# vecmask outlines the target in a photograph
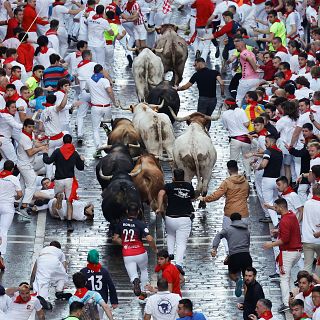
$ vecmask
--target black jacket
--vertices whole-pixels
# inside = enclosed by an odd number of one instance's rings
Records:
[[[250,320],[248,316],[251,314],[256,314],[255,310],[257,301],[260,299],[265,298],[265,296],[262,288],[260,284],[256,281],[252,282],[254,283],[248,285],[243,304],[243,316],[244,320]]]

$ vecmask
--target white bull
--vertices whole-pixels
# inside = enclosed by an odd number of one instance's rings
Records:
[[[198,112],[193,113],[190,115],[182,118],[176,117],[173,111],[171,112],[174,118],[178,121],[188,121],[189,125],[182,135],[176,138],[173,148],[173,154],[175,166],[184,170],[185,174],[185,181],[191,182],[192,178],[196,175],[197,179],[197,186],[196,190],[198,195],[207,195],[208,185],[211,178],[213,168],[217,159],[217,152],[205,128],[208,121],[216,120],[220,117],[221,109],[218,115],[219,116],[211,117]],[[205,207],[205,203],[201,202],[198,206],[203,208]]]
[[[158,113],[153,109],[157,110],[163,106],[163,101],[161,105],[153,105],[142,102],[137,104],[129,107],[133,113],[133,117],[132,122],[135,128],[140,135],[143,141],[148,152],[155,155],[159,157],[160,160],[173,161],[173,152],[172,150],[175,138],[172,125],[169,116],[162,113]],[[167,158],[163,158],[163,150],[165,150],[167,154]]]
[[[144,101],[147,99],[150,89],[153,88],[163,81],[164,77],[164,67],[160,57],[156,56],[149,48],[144,48],[134,60],[133,63],[133,75],[136,87],[136,89],[139,101]]]

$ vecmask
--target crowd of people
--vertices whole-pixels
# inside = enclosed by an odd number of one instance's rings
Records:
[[[206,319],[202,313],[193,311],[193,302],[183,297],[182,287],[186,270],[184,258],[194,216],[192,201],[213,202],[225,196],[222,230],[213,239],[211,255],[216,257],[220,241],[224,246],[230,279],[236,283],[235,295],[245,300],[236,306],[243,311],[243,319],[273,319],[271,301],[266,299],[250,254],[250,212],[248,208],[250,185],[254,186],[261,208],[260,223],[269,223],[272,240],[263,244],[265,250],[273,249],[275,260],[275,273],[269,276],[271,280],[280,282],[282,304],[278,312],[291,311],[294,319],[320,319],[320,205],[320,28],[318,24],[319,0],[246,0],[138,1],[60,0],[29,0],[25,2],[5,0],[0,5],[0,220],[0,270],[5,272],[8,233],[15,214],[30,219],[41,210],[48,210],[51,217],[65,220],[68,233],[75,231],[71,220],[84,221],[94,219],[94,206],[77,196],[78,183],[75,170],[85,171],[85,158],[76,151],[73,140],[82,146],[84,142],[84,121],[90,108],[96,159],[101,157],[101,131],[110,132],[106,123],[112,119],[112,109],[120,104],[113,91],[115,71],[115,46],[119,41],[131,69],[135,57],[130,49],[147,47],[148,29],[159,30],[162,25],[173,22],[173,10],[186,11],[189,25],[182,36],[187,40],[196,71],[188,82],[174,87],[178,92],[186,90],[196,83],[199,91],[198,111],[210,116],[217,105],[216,84],[220,86],[225,108],[221,121],[229,136],[230,156],[227,166],[229,175],[212,194],[199,196],[189,182],[184,181],[184,171],[180,168],[173,170],[173,180],[159,192],[156,214],[164,218],[168,249],[158,248],[145,222],[139,219],[139,208],[134,204],[128,204],[127,217],[114,228],[113,243],[122,246],[123,259],[134,293],[145,306],[144,319]],[[66,258],[57,240],[42,249],[33,268],[30,283],[24,282],[17,287],[0,289],[0,318],[24,320],[35,314],[40,319],[51,318],[43,310],[51,310],[50,288],[55,286],[55,298],[69,300],[71,314],[67,319],[102,319],[104,315],[113,320],[112,310],[118,307],[117,290],[108,271],[101,264],[98,250],[90,250],[87,257],[88,265],[72,276],[76,292],[72,294],[64,290],[68,278]],[[144,238],[158,257],[155,272],[159,275],[156,287],[151,285],[148,270],[148,254],[143,243]],[[210,70],[205,63],[214,56],[221,61],[221,71]],[[230,76],[229,97],[225,99],[226,90],[223,77]],[[76,137],[72,137],[70,122],[75,112]],[[297,279],[292,279],[292,271],[295,266],[299,269]],[[155,42],[162,35],[155,33]],[[243,167],[245,174],[240,174],[239,167]]]

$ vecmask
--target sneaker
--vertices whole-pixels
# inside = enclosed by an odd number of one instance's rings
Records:
[[[280,275],[277,273],[273,273],[275,274],[269,275],[270,280],[271,279],[280,279]]]
[[[97,159],[102,157],[102,155],[101,150],[97,150],[93,155],[93,157]]]
[[[78,145],[82,145],[83,143],[83,137],[78,137],[77,141]]]
[[[180,265],[176,265],[176,267],[179,271],[182,276],[186,275],[185,274],[185,271],[183,269]]]
[[[279,307],[278,312],[281,313],[282,313],[286,311],[290,310],[289,306],[287,306],[283,304]]]
[[[106,133],[108,135],[111,131],[107,124],[103,123],[102,126],[102,127]]]
[[[259,218],[259,222],[264,223],[271,223],[272,221],[270,217],[265,217],[260,219]]]
[[[141,293],[138,298],[139,303],[141,304],[145,304],[147,300],[147,294],[145,292],[141,292]]]
[[[58,300],[69,300],[72,296],[72,294],[71,293],[67,293],[62,291],[63,292],[56,292],[55,295]]]
[[[133,289],[134,293],[136,296],[140,296],[141,295],[140,280],[139,278],[135,278],[133,282],[133,287],[134,285]]]
[[[197,50],[196,53],[195,58],[197,58],[195,59],[200,58],[201,54],[200,50]]]
[[[3,257],[0,256],[0,269],[2,272],[5,271],[5,266]]]
[[[52,304],[46,300],[41,296],[37,296],[38,299],[40,303],[43,308],[43,309],[48,310],[50,310],[50,312],[53,308]]]
[[[74,36],[72,36],[70,37],[73,42],[78,42],[78,39]]]
[[[226,265],[230,264],[229,263],[229,256],[228,254],[224,260],[223,264]]]
[[[236,297],[240,297],[242,295],[242,291],[243,281],[241,277],[237,280],[236,284],[235,293]]]
[[[215,59],[219,58],[220,54],[220,49],[218,45],[216,48],[215,58],[217,58]]]
[[[19,212],[17,209],[15,212],[16,213],[26,219],[30,220],[32,218],[28,215],[27,210],[26,208],[20,208]]]
[[[73,232],[74,230],[74,226],[73,228],[72,221],[71,220],[67,220],[67,232]]]
[[[132,56],[131,55],[127,55],[128,64],[129,68],[132,68],[133,60]]]

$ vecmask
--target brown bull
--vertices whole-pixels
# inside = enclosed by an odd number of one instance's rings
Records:
[[[158,160],[154,155],[150,154],[143,154],[138,160],[135,167],[132,172],[134,172],[140,168],[142,169],[140,173],[133,178],[134,183],[140,193],[141,201],[150,205],[151,209],[155,212],[158,207],[158,203],[157,199],[159,191],[164,188],[164,175],[161,167]]]
[[[172,81],[175,85],[179,85],[182,80],[185,65],[188,55],[188,46],[185,40],[177,34],[178,27],[174,25],[170,24],[165,24],[161,26],[160,35],[156,43],[155,47],[157,50],[156,54],[161,58],[164,68],[164,72],[173,71],[173,76]]]
[[[122,144],[128,146],[131,157],[135,157],[141,154],[141,150],[143,150],[144,146],[140,134],[136,130],[133,125],[131,120],[124,118],[116,118],[112,123],[112,130],[108,136],[108,144],[101,147],[102,148],[109,148],[113,145],[118,144]]]

